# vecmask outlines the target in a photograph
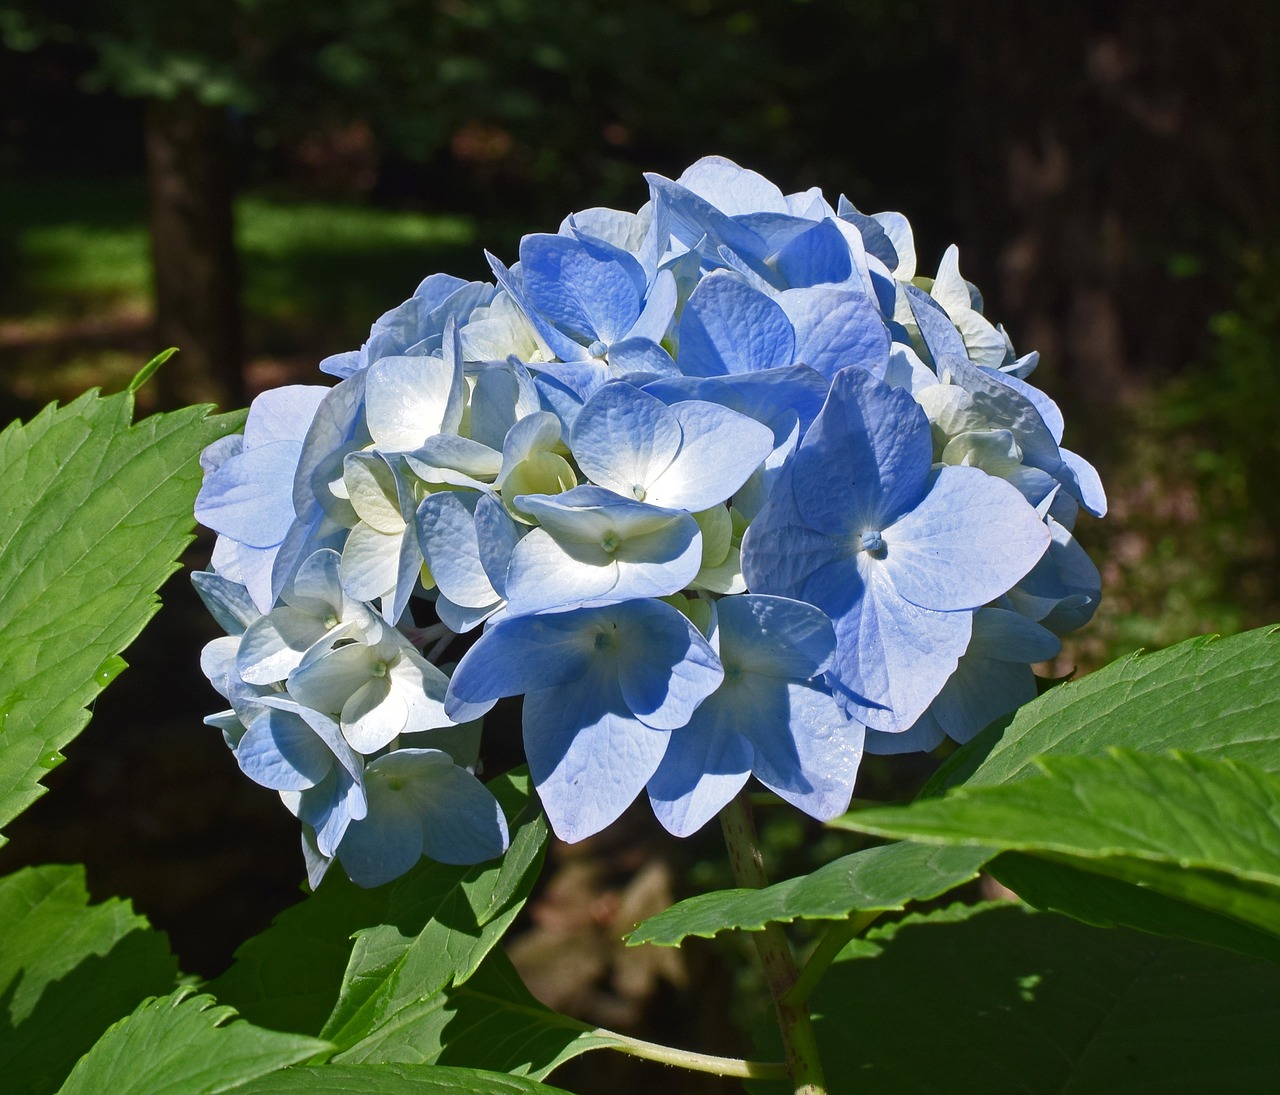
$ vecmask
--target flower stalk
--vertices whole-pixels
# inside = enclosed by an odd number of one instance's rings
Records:
[[[799,976],[789,943],[780,924],[770,922],[762,932],[753,932],[753,938],[771,994],[784,1047],[787,1067],[795,1095],[826,1095],[826,1086],[815,1033],[805,1000],[793,1000],[790,993]],[[740,887],[761,889],[768,885],[748,795],[741,791],[721,812],[720,817],[735,881]]]

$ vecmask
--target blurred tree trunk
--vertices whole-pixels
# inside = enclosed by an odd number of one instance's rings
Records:
[[[225,110],[205,105],[188,92],[169,100],[149,100],[146,115],[146,144],[150,230],[160,346],[177,346],[181,350],[157,375],[161,397],[166,406],[212,401],[227,410],[245,403],[239,264],[233,234],[233,188],[230,143]]]

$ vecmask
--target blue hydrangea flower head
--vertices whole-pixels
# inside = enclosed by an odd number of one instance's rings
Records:
[[[489,256],[492,284],[434,274],[374,324],[364,345],[321,362],[334,387],[288,386],[255,399],[244,434],[208,448],[196,515],[219,534],[211,568],[194,581],[226,636],[207,647],[201,666],[232,707],[211,718],[249,778],[275,791],[302,824],[304,857],[314,885],[335,862],[362,886],[391,881],[420,859],[473,863],[501,854],[509,835],[497,803],[479,779],[480,723],[500,698],[521,696],[524,750],[538,795],[558,836],[578,841],[606,827],[643,793],[662,826],[681,837],[704,826],[752,779],[809,816],[827,820],[847,808],[863,752],[895,753],[966,740],[1035,693],[1031,664],[1056,654],[1061,636],[1093,615],[1102,581],[1073,533],[1079,513],[1103,515],[1107,498],[1095,469],[1065,446],[1060,408],[1030,381],[1038,355],[1017,353],[948,248],[928,277],[902,213],[866,213],[815,188],[793,194],[724,157],[705,157],[676,178],[648,175],[648,200],[636,211],[589,208],[521,241],[516,257]]]

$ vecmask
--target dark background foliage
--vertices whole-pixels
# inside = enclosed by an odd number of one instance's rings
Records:
[[[0,411],[6,421],[95,384],[117,389],[159,347],[182,347],[146,398],[164,406],[207,398],[230,407],[281,381],[316,382],[319,357],[358,345],[371,321],[434,270],[485,277],[483,247],[511,260],[522,232],[553,229],[569,210],[600,204],[635,209],[645,198],[642,170],[675,175],[701,154],[726,154],[792,190],[817,185],[868,210],[900,209],[914,224],[924,274],[949,242],[1020,350],[1041,350],[1039,381],[1068,411],[1068,444],[1098,462],[1113,501],[1112,515],[1079,531],[1107,580],[1105,608],[1049,671],[1087,670],[1131,648],[1273,621],[1280,600],[1276,361],[1280,348],[1278,10],[1265,0],[1236,0],[1213,7],[1142,0],[1036,5],[955,0],[342,0],[0,0]],[[302,872],[293,823],[268,793],[247,784],[201,716],[219,704],[195,666],[210,625],[180,574],[165,591],[166,606],[50,784],[54,793],[15,826],[2,862],[85,860],[97,895],[126,894],[171,935],[187,969],[214,974],[237,943],[297,895]],[[556,867],[515,951],[544,996],[599,1021],[640,1030],[657,1015],[690,1029],[669,1001],[681,982],[727,1002],[731,991],[707,949],[682,958],[620,954],[617,933],[679,892],[715,882],[715,834],[673,848],[640,809],[613,835],[556,853]],[[786,821],[769,829],[778,874],[803,868],[802,827]],[[903,764],[866,766],[875,787],[903,788],[919,774]],[[489,747],[491,771],[519,756],[512,730],[498,728]],[[733,1051],[729,1034],[705,1031],[697,1041]],[[187,561],[200,567],[210,545],[201,539]]]

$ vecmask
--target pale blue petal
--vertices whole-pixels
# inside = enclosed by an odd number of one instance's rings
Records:
[[[293,713],[267,708],[253,723],[240,741],[235,751],[237,761],[247,776],[263,786],[276,790],[304,790],[318,784],[333,766],[334,755],[300,717]]]
[[[871,572],[864,583],[854,566],[848,562],[829,565],[811,576],[805,587],[803,598],[823,609],[831,618],[836,629],[837,651],[826,679],[841,692],[837,698],[848,715],[871,728],[890,731],[904,729],[914,722],[942,688],[968,644],[972,625],[972,612],[937,612],[920,608],[903,599],[883,575]]]
[[[854,271],[849,249],[842,234],[832,221],[823,220],[793,238],[780,249],[771,261],[786,285],[796,288],[844,282],[850,278]]]
[[[742,567],[745,580],[751,592],[791,597],[799,597],[808,578],[815,570],[851,556],[851,548],[845,537],[828,535],[803,526],[791,497],[791,468],[789,464],[782,469],[766,504],[747,529],[742,540]]]
[[[701,829],[737,794],[750,775],[752,748],[727,720],[697,713],[687,727],[672,733],[667,750],[657,770],[646,786],[650,803],[660,823],[675,836],[686,837]]]
[[[630,716],[614,675],[604,671],[591,673],[569,684],[528,693],[523,706],[523,734],[530,771],[554,832],[570,844],[598,832],[617,819],[634,800],[656,770],[668,745],[669,732],[651,729]]]
[[[927,709],[910,728],[894,733],[889,733],[868,729],[864,745],[865,753],[875,755],[897,755],[916,752],[933,752],[948,736],[932,713],[932,709]]]
[[[881,568],[902,597],[921,607],[945,611],[976,608],[1004,594],[1030,571],[1049,546],[1050,533],[1034,510],[1014,487],[974,467],[944,467],[938,472],[927,494],[916,508],[882,531],[886,549],[883,559],[868,559],[868,565]]]
[[[528,417],[540,413],[538,394],[532,377],[526,367],[505,362],[486,363],[474,373],[469,402],[469,434],[472,440],[495,450],[504,451],[504,441],[510,430]]]
[[[746,595],[717,601],[722,662],[750,674],[804,680],[818,676],[826,670],[834,654],[836,642],[834,628],[825,613],[807,602],[776,596]]]
[[[462,705],[489,703],[503,697],[565,685],[583,676],[596,655],[595,641],[599,630],[599,618],[590,610],[577,610],[561,613],[507,618],[490,626],[464,655],[453,672],[445,702],[445,711],[458,720]]]
[[[941,728],[954,740],[961,743],[967,742],[997,719],[1013,711],[1036,697],[1037,692],[1034,675],[1028,665],[977,657],[971,659],[967,656],[962,658],[956,671],[933,702],[931,710]]]
[[[700,281],[684,308],[680,322],[678,363],[683,374],[694,376],[714,376],[749,372],[792,365],[794,361],[795,336],[784,310],[765,294],[749,286],[740,278],[728,272],[714,272]]]
[[[245,450],[229,459],[205,478],[196,500],[195,517],[204,525],[243,544],[264,548],[279,544],[295,519],[292,497],[293,480],[303,445],[295,440],[282,440]]]
[[[340,722],[344,736],[354,750],[369,756],[384,747],[407,729],[409,710],[404,698],[385,676],[368,680],[355,690],[343,705]]]
[[[911,284],[904,284],[903,288],[913,316],[919,329],[927,353],[926,360],[937,365],[944,356],[959,356],[967,359],[967,353],[963,339],[943,308],[924,291]]]
[[[723,213],[732,216],[757,212],[788,212],[788,206],[782,191],[773,183],[755,171],[743,168],[731,160],[720,156],[708,156],[700,159],[684,171],[677,181],[679,185],[694,193]]]
[[[880,529],[914,507],[924,494],[932,465],[932,439],[926,414],[909,394],[886,384],[860,368],[847,368],[836,374],[825,406],[803,440],[792,461],[792,488],[797,510],[807,525],[835,534]]]
[[[509,838],[505,817],[495,798],[477,778],[462,768],[450,764],[433,766],[429,776],[424,772],[419,793],[422,806],[423,850],[428,857],[442,863],[455,864],[474,864],[497,858],[506,850]]]
[[[435,357],[388,357],[369,367],[366,383],[366,413],[369,432],[380,451],[396,452],[416,450],[432,435],[444,432],[456,432],[462,413],[462,369],[460,361],[450,363]]]
[[[645,499],[652,504],[698,512],[724,501],[740,488],[774,449],[774,437],[771,429],[747,416],[715,403],[689,401],[675,404],[670,410],[679,422],[682,440],[678,453],[668,466],[649,479],[638,481],[646,484]]]
[[[471,607],[459,606],[440,593],[435,600],[436,610],[441,622],[452,631],[458,634],[468,633],[489,618],[504,605],[505,601],[497,600],[487,606]]]
[[[1080,456],[1073,452],[1061,447],[1059,451],[1064,467],[1059,472],[1059,477],[1064,479],[1074,495],[1089,513],[1100,518],[1107,513],[1107,499],[1101,480],[1095,468]]]
[[[677,306],[678,292],[675,276],[668,270],[659,270],[649,286],[642,312],[626,336],[627,340],[634,339],[645,340],[651,343],[660,343],[667,335]],[[614,353],[611,346],[611,360]]]
[[[252,402],[244,425],[243,444],[246,450],[283,440],[302,442],[319,405],[329,388],[317,385],[286,385],[260,393]]]
[[[242,638],[237,659],[237,669],[241,677],[249,683],[265,685],[284,680],[301,661],[308,648],[326,635],[330,629],[324,626],[324,621],[311,614],[286,606],[275,607],[271,613],[260,617],[247,628]]]
[[[244,586],[211,571],[192,572],[192,583],[206,608],[226,633],[239,636],[260,614]]]
[[[798,682],[770,682],[763,678],[748,678],[739,699],[740,727],[754,748],[753,773],[764,785],[807,814],[825,822],[848,809],[863,752],[864,726],[847,718],[828,691],[817,685]],[[756,700],[748,705],[741,702],[749,698]]]
[[[660,600],[631,601],[599,614],[616,625],[616,668],[619,687],[628,709],[647,726],[668,731],[685,725],[698,705],[720,685],[724,675],[720,661],[709,644],[683,614]]]
[[[868,369],[883,369],[888,359],[891,342],[890,335],[875,303],[863,293],[840,289],[811,288],[789,290],[779,294],[777,301],[786,313],[795,331],[796,344],[795,360],[831,379],[842,367],[859,366]]]
[[[514,548],[524,533],[524,526],[517,524],[509,515],[499,499],[489,494],[484,494],[477,505],[474,517],[478,540],[480,561],[491,584],[498,595],[505,597],[507,573]]]
[[[526,235],[520,245],[520,265],[524,291],[530,304],[563,333],[584,345],[598,339],[607,344],[625,337],[639,318],[646,287],[644,270],[633,256],[603,241],[546,234]]]
[[[673,411],[656,398],[626,383],[610,383],[601,388],[586,402],[573,424],[569,445],[582,471],[592,482],[631,499],[643,498],[643,489],[668,467],[680,449],[682,437],[680,423]],[[638,485],[642,494],[633,492]]]
[[[1061,466],[1061,456],[1052,432],[1045,422],[1036,404],[1023,393],[1032,387],[1014,380],[1018,388],[1007,382],[1008,378],[997,372],[977,368],[965,359],[947,357],[940,362],[940,375],[949,374],[952,382],[960,385],[972,395],[975,409],[997,427],[1007,428],[1013,432],[1023,453],[1024,462],[1054,475]]]
[[[1061,649],[1060,639],[1050,631],[1019,613],[999,608],[982,608],[975,614],[973,633],[965,658],[972,657],[1025,664],[1046,661],[1057,656]]]
[[[644,383],[655,378],[679,375],[679,368],[672,357],[658,342],[643,337],[630,337],[609,346],[608,360],[610,375],[637,383]]]
[[[473,608],[492,605],[499,599],[481,563],[479,538],[474,514],[481,495],[455,492],[438,492],[427,497],[418,508],[416,523],[420,545],[428,567],[442,593],[458,606]]]
[[[402,788],[393,789],[388,775],[372,772],[372,765],[366,775],[366,785],[369,802],[368,814],[364,819],[350,824],[336,850],[338,858],[351,880],[364,887],[378,886],[398,878],[417,863],[423,852],[423,828],[419,802],[415,796]]]

